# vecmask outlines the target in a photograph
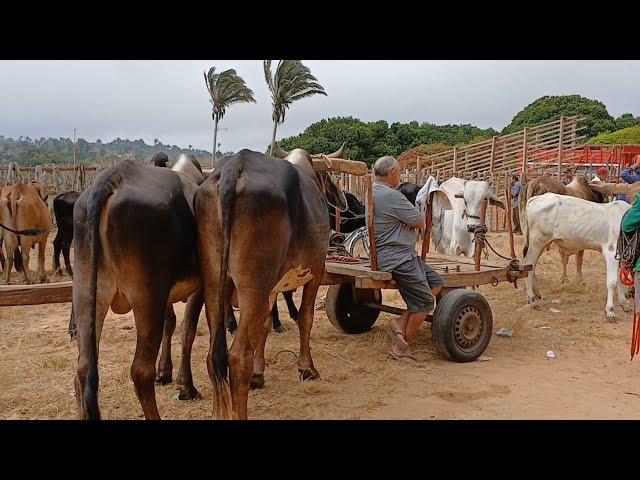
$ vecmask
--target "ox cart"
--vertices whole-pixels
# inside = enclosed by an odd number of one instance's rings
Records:
[[[439,296],[434,314],[426,318],[431,324],[432,337],[439,353],[445,357],[456,362],[468,362],[476,360],[484,352],[490,341],[493,327],[493,315],[489,303],[475,288],[480,285],[491,284],[495,286],[502,282],[516,283],[519,278],[525,278],[532,269],[531,265],[519,265],[513,250],[513,236],[510,211],[507,215],[511,242],[511,261],[502,265],[481,260],[482,245],[476,244],[475,258],[458,257],[429,252],[432,217],[430,198],[426,212],[426,230],[423,237],[421,257],[443,278],[444,288]],[[365,185],[367,211],[366,215],[370,256],[367,260],[346,258],[342,261],[328,260],[325,264],[325,273],[322,284],[329,286],[324,302],[327,317],[334,327],[347,334],[357,334],[366,332],[374,325],[381,311],[401,316],[405,310],[382,304],[382,290],[398,289],[390,273],[376,270],[377,256],[375,241],[374,211],[372,182],[374,175],[364,163],[332,159],[323,163],[314,159],[314,169],[341,172],[366,176]],[[487,206],[486,199],[480,214],[480,223],[484,225]],[[509,192],[507,188],[507,203],[510,210]]]

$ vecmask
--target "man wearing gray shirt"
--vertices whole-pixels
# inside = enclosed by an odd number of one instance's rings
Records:
[[[429,314],[433,312],[435,304],[435,296],[441,291],[443,284],[441,277],[430,267],[421,260],[415,250],[418,229],[425,229],[425,218],[396,187],[400,184],[400,166],[395,158],[387,156],[378,159],[374,165],[375,181],[373,188],[375,215],[374,221],[376,246],[378,257],[378,268],[382,271],[391,272],[400,293],[407,306],[407,310],[401,317],[392,319],[389,328],[389,333],[393,341],[390,353],[394,358],[410,363],[415,363],[416,359],[409,354],[409,346],[416,338],[419,330]]]

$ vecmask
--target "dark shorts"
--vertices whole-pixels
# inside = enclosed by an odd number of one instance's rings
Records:
[[[434,306],[435,300],[431,290],[435,287],[444,285],[442,278],[428,265],[417,256],[395,268],[392,272],[392,277],[395,281],[401,296],[407,305],[408,310],[413,313],[431,311]]]

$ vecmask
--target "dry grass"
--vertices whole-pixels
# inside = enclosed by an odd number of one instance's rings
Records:
[[[417,375],[432,379],[442,377],[442,387],[448,385],[456,375],[472,374],[475,365],[454,364],[440,358],[433,347],[428,324],[417,342],[415,352],[422,365],[417,369],[392,361],[388,355],[388,339],[382,328],[391,316],[383,312],[372,330],[362,335],[344,335],[333,328],[322,311],[316,311],[311,347],[315,364],[323,378],[315,382],[298,381],[296,358],[299,346],[298,329],[288,317],[285,303],[280,299],[279,308],[286,333],[269,335],[266,351],[265,389],[251,392],[249,402],[250,417],[265,419],[358,419],[383,406],[398,389],[406,387],[408,378]],[[615,346],[626,352],[630,331],[629,314],[617,313],[624,320],[617,324],[604,323],[604,263],[599,253],[586,252],[583,270],[587,285],[559,285],[560,263],[556,247],[541,258],[538,269],[539,288],[544,298],[560,301],[537,310],[527,309],[523,281],[516,291],[511,284],[479,287],[492,306],[494,314],[494,331],[504,326],[514,327],[515,334],[511,339],[494,336],[485,355],[517,364],[544,357],[546,350],[554,349],[559,358],[585,358]],[[27,307],[8,307],[0,310],[0,418],[74,418],[76,413],[73,382],[77,359],[77,345],[70,342],[66,332],[70,304]],[[103,417],[113,419],[137,419],[143,416],[128,373],[136,344],[132,314],[120,315],[108,313],[100,347],[100,403]],[[194,383],[203,395],[202,401],[182,402],[176,399],[174,385],[156,387],[156,394],[162,418],[171,419],[211,419],[212,393],[204,359],[208,348],[208,333],[203,313],[194,346],[193,361]],[[397,291],[384,291],[384,302],[391,305],[404,306]],[[493,244],[502,252],[508,252],[507,236],[492,234]],[[173,354],[175,379],[180,347],[179,329],[174,337]],[[435,388],[432,395],[460,400],[443,388]],[[177,304],[176,312],[180,322],[185,304]],[[506,395],[504,390],[489,390],[492,395]],[[571,278],[575,271],[573,258],[568,269]],[[517,237],[517,253],[522,251],[521,237]],[[470,395],[469,400],[485,398],[479,393]],[[318,297],[323,299],[327,287],[322,287]],[[51,251],[47,254],[47,267],[51,266]],[[557,308],[562,314],[551,313],[548,308]],[[297,292],[294,299],[298,305],[301,297]],[[589,365],[584,363],[585,374],[589,375]]]

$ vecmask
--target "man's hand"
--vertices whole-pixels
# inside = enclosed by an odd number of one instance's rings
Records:
[[[410,231],[417,230],[423,230],[427,227],[426,226],[425,218],[423,217],[419,223],[414,225],[405,225],[405,228]]]

